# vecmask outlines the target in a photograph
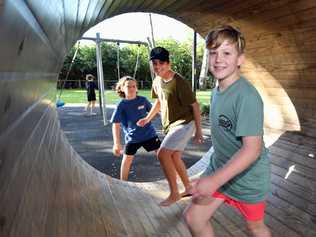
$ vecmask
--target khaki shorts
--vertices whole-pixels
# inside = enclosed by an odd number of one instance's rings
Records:
[[[163,140],[161,144],[160,148],[165,148],[171,150],[180,151],[184,151],[185,147],[195,131],[195,125],[194,121],[191,121],[190,123],[184,124],[179,125],[170,129],[168,133]]]

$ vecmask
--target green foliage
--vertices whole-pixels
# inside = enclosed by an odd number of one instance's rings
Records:
[[[139,63],[136,76],[137,80],[145,81],[148,89],[151,84],[151,78],[149,64],[149,53],[148,48],[144,46],[132,45],[127,44],[126,46],[120,48],[120,76],[128,75],[133,76],[137,57],[137,53],[139,49]],[[191,80],[192,70],[191,62],[192,64],[192,42],[188,41],[184,42],[179,42],[173,39],[168,39],[155,42],[157,46],[162,46],[168,49],[170,53],[173,70],[184,76],[187,80]],[[90,46],[80,46],[77,56],[73,64],[68,77],[67,80],[72,81],[85,80],[85,75],[89,73],[97,76],[96,54],[95,45]],[[105,82],[110,81],[117,81],[118,77],[117,66],[117,44],[113,43],[102,43],[101,45],[103,69]],[[59,76],[59,80],[64,80],[68,71],[77,46],[75,45],[70,51],[65,59],[64,64]],[[203,51],[204,46],[200,44],[197,50],[197,76],[200,72],[200,67],[202,63]],[[77,88],[78,83],[73,86],[67,82],[64,88],[70,88],[72,87]],[[81,88],[84,87],[84,83],[82,83]]]
[[[165,47],[170,53],[170,58],[172,66],[172,69],[180,74],[185,78],[188,80],[191,80],[192,74],[192,42],[190,41],[189,40],[181,43],[173,39],[165,39],[167,40],[162,40],[157,42],[156,45],[159,46]],[[200,73],[200,68],[202,64],[204,45],[200,44],[199,44],[197,48],[197,75],[201,74]]]
[[[209,113],[210,108],[210,104],[206,104],[202,103],[200,105],[200,110],[202,115],[208,115]]]

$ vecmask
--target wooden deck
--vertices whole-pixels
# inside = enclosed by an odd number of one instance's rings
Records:
[[[182,212],[190,200],[183,200],[167,208],[162,208],[157,205],[168,194],[168,187],[165,180],[153,182],[122,182],[116,179],[98,172],[91,167],[85,164],[87,170],[84,175],[96,174],[97,179],[93,181],[97,184],[92,185],[94,191],[89,199],[96,200],[90,208],[98,213],[91,212],[89,217],[83,216],[88,223],[100,222],[105,228],[98,231],[110,231],[109,236],[190,236],[188,231],[182,219]],[[316,174],[313,172],[316,166],[316,139],[297,132],[288,132],[283,134],[269,147],[271,156],[272,170],[272,191],[268,200],[266,222],[271,229],[274,236],[294,237],[299,236],[309,237],[316,236],[315,219],[316,206],[315,189]],[[236,211],[224,205],[216,214],[212,222],[214,226],[217,236],[249,236],[245,228],[243,219]],[[188,170],[191,177],[195,176],[202,172],[206,166],[210,151],[202,159]],[[66,127],[77,130],[76,120],[71,120],[72,125]],[[207,122],[204,122],[204,131],[207,132]],[[70,141],[81,142],[78,138]],[[80,210],[76,210],[76,214],[80,215]],[[112,142],[105,140],[102,144]],[[85,184],[87,186],[91,189],[91,185]],[[86,163],[81,159],[80,163]],[[268,133],[266,139],[270,138]],[[80,176],[83,181],[86,179]],[[98,117],[90,117],[93,119]]]

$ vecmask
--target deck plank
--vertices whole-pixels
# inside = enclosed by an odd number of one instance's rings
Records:
[[[55,233],[79,233],[86,230],[90,234],[122,237],[127,236],[133,237],[144,236],[185,237],[190,235],[182,216],[183,211],[190,202],[190,198],[184,199],[169,207],[161,207],[157,204],[169,194],[167,181],[163,180],[156,182],[140,183],[122,182],[100,173],[100,183],[93,182],[88,178],[94,173],[93,168],[81,160],[78,166],[84,166],[85,170],[80,173],[76,167],[70,167],[73,171],[71,183],[64,183],[55,195],[55,199],[69,186],[77,190],[81,186],[89,186],[93,191],[89,198],[96,201],[92,203],[87,200],[86,204],[77,209],[70,207],[66,213],[61,207],[47,217],[50,223],[55,223],[58,227]],[[272,192],[267,201],[266,222],[274,236],[282,236],[291,237],[306,236],[310,237],[315,235],[315,200],[316,176],[314,172],[316,165],[316,159],[311,155],[316,153],[315,139],[297,132],[284,133],[279,139],[270,146]],[[243,217],[232,208],[225,205],[217,211],[211,221],[215,232],[220,237],[246,237],[250,236],[246,229]],[[190,175],[197,177],[206,166],[208,162],[208,157],[188,170]],[[79,150],[77,152],[86,154],[88,145],[84,147],[80,146],[80,139],[75,138],[70,142],[75,142]],[[100,141],[92,144],[94,151],[99,152],[105,149]],[[63,195],[64,201],[58,204],[69,205],[68,196]],[[82,212],[92,212],[83,218],[77,216]],[[286,178],[289,168],[295,164],[295,169]],[[79,226],[83,222],[90,223],[88,228]],[[77,230],[68,230],[69,226],[78,226]],[[77,194],[76,190],[70,196],[73,200]],[[69,180],[65,175],[62,171],[62,179]],[[204,129],[209,126],[208,122],[203,124]],[[65,163],[64,167],[69,167],[71,163]],[[69,222],[68,217],[74,217]],[[46,233],[51,228],[46,227]],[[195,149],[191,145],[188,149]],[[118,221],[111,221],[111,217]],[[114,203],[110,207],[108,203]],[[100,228],[103,224],[104,230]]]

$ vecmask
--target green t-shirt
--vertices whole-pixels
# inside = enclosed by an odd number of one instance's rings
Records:
[[[188,82],[179,75],[175,74],[172,80],[165,83],[161,77],[156,77],[153,82],[152,89],[152,98],[158,98],[160,102],[161,110],[161,116],[162,126],[165,133],[167,133],[169,129],[176,126],[180,124],[184,124],[188,123],[194,119],[192,107],[191,105],[196,101],[195,95],[194,95]]]
[[[242,136],[263,136],[263,103],[260,96],[255,88],[245,79],[241,77],[224,91],[220,92],[217,87],[213,90],[210,116],[211,126],[211,133],[214,152],[210,159],[210,164],[206,172],[208,175],[223,166],[242,146]],[[268,152],[263,143],[263,147],[259,158],[249,167],[244,171],[232,179],[218,190],[234,199],[251,203],[255,203],[264,200],[270,189],[270,164],[268,156]]]

